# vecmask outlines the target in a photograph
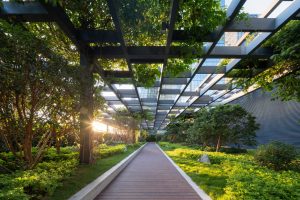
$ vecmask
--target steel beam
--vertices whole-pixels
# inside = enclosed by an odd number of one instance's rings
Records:
[[[208,50],[207,50],[205,55],[197,67],[195,71],[192,75],[189,81],[185,87],[182,91],[178,98],[175,101],[175,105],[183,93],[186,89],[197,73],[197,71],[201,68],[203,64],[210,55],[216,46],[218,42],[224,33],[225,29],[234,19],[239,12],[242,7],[246,1],[247,0],[232,0],[228,8],[226,13],[227,19],[225,25],[222,27],[217,28],[217,29],[215,32],[214,42],[210,45]]]
[[[88,29],[84,30],[77,30],[79,40],[84,42],[87,43],[120,43],[120,39],[117,32],[112,30],[93,30]]]
[[[162,46],[133,46],[127,47],[128,51],[128,55],[124,54],[122,47],[112,46],[102,47],[94,48],[93,55],[97,57],[109,59],[118,59],[127,58],[131,60],[147,60],[149,63],[152,60],[163,60],[167,56],[170,58],[182,58],[190,52],[193,52],[193,49],[188,49],[184,47],[177,46],[171,47],[168,55],[165,53],[166,47]],[[211,50],[209,46],[203,49],[204,54],[200,55],[195,54],[195,58],[199,58],[203,57],[208,58],[240,58],[247,57],[248,55],[245,47],[237,46],[217,46]],[[258,50],[253,52],[250,56],[261,57],[269,57],[273,53],[272,49],[268,48],[259,48]]]
[[[165,85],[183,85],[187,84],[187,80],[188,82],[187,78],[163,78],[162,80],[162,84]]]

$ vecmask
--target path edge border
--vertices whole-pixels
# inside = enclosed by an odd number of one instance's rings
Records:
[[[76,193],[69,198],[68,200],[92,200],[102,192],[122,171],[140,152],[144,147],[147,143],[145,143],[140,147],[132,153],[115,165],[107,171],[90,183],[84,187]]]
[[[188,183],[194,190],[202,200],[212,200],[210,196],[207,194],[201,189],[198,186],[182,169],[165,153],[157,143],[155,143],[156,145],[164,155],[171,163],[177,170],[180,174]]]

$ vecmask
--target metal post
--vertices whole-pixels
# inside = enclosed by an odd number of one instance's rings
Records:
[[[81,52],[80,55],[81,74],[80,81],[80,163],[88,164],[92,162],[93,158],[92,157],[92,141],[93,131],[92,127],[93,115],[93,78],[91,60],[87,55]]]

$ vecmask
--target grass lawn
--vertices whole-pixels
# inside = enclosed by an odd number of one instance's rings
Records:
[[[91,182],[104,173],[116,164],[122,160],[139,147],[129,147],[126,152],[119,154],[113,155],[109,157],[101,159],[98,159],[94,164],[90,165],[79,165],[77,169],[74,172],[74,174],[67,178],[62,182],[63,185],[57,188],[53,194],[53,195],[43,198],[46,200],[60,200],[67,199],[78,191],[85,186]]]
[[[228,199],[232,200],[239,199],[247,199],[251,200],[258,199],[262,200],[273,199],[289,199],[300,200],[300,173],[293,171],[276,171],[257,165],[253,159],[253,152],[245,154],[229,154],[217,152],[205,152],[191,147],[183,146],[178,144],[160,143],[160,145],[165,152],[172,158],[177,165],[191,177],[193,181],[209,195],[213,199]],[[197,159],[204,153],[208,154],[212,164],[206,164],[198,162]]]

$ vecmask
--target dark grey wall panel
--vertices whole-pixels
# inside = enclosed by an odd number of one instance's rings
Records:
[[[295,146],[300,147],[300,103],[291,101],[285,102],[278,100],[271,100],[272,98],[270,93],[263,92],[262,90],[257,90],[230,103],[233,104],[239,104],[255,116],[258,123],[260,123],[260,130],[257,131],[257,138],[258,144],[262,144],[267,143],[272,140],[276,140],[295,145]]]

